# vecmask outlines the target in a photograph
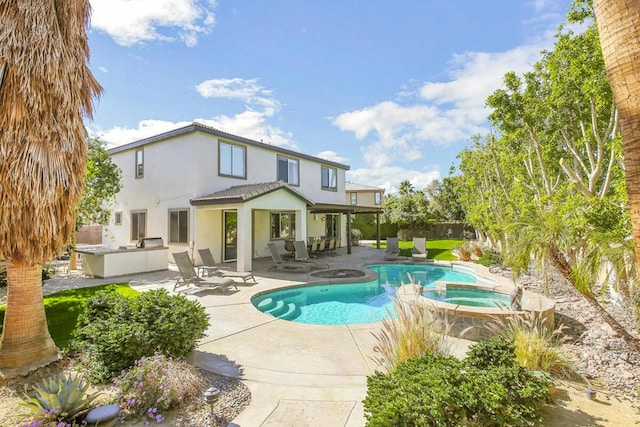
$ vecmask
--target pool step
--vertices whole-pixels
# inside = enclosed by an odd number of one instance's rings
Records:
[[[275,307],[265,312],[266,313],[272,316],[276,317],[280,317],[280,316],[288,311],[288,305],[284,302],[282,300],[278,300]]]
[[[272,309],[276,306],[276,301],[269,297],[259,302],[256,307],[262,312],[266,312]]]
[[[288,311],[278,317],[281,319],[286,320],[292,320],[298,317],[301,313],[301,309],[297,305],[293,303],[289,303],[288,306]]]

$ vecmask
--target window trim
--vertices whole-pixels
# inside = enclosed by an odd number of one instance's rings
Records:
[[[299,159],[281,155],[276,155],[276,179],[279,180],[280,164],[280,160],[287,160],[287,179],[286,181],[289,185],[299,187],[300,185],[300,163]],[[289,162],[295,162],[297,166],[296,169],[296,183],[294,184],[290,182],[289,175]]]
[[[352,206],[357,205],[357,192],[351,192],[350,195],[350,203]]]
[[[374,204],[377,205],[381,205],[382,201],[382,193],[378,191],[374,192]]]
[[[114,211],[114,225],[117,226],[122,226],[123,224],[122,218],[123,216],[123,212],[121,211]]]
[[[325,191],[332,191],[337,192],[338,190],[338,170],[336,167],[332,167],[324,165],[321,165],[321,189]],[[333,170],[335,174],[335,187],[325,186],[323,184],[323,171],[324,169],[331,170]]]
[[[140,148],[136,148],[135,153],[134,163],[135,173],[135,178],[138,179],[144,178],[144,148],[142,147],[138,147]],[[140,154],[141,158],[141,162],[138,162],[138,154]]]
[[[130,227],[130,233],[131,241],[137,242],[138,241],[142,238],[143,238],[147,236],[147,235],[148,214],[146,209],[142,209],[138,210],[132,210],[130,213],[131,222]],[[144,214],[144,226],[143,235],[141,238],[139,230],[138,231],[138,235],[134,240],[133,231],[133,226],[134,222],[133,217],[134,214]]]
[[[167,213],[168,229],[168,236],[167,240],[169,244],[176,245],[189,245],[190,237],[190,208],[169,208]],[[178,241],[172,241],[171,239],[172,235],[171,230],[171,215],[174,211],[178,213],[182,212],[186,212],[187,216],[187,229],[185,239],[187,239],[183,242],[179,241],[180,235],[178,237]],[[180,234],[180,227],[179,220],[180,218],[178,214],[178,235]]]
[[[230,142],[225,140],[218,140],[218,175],[220,176],[239,179],[247,179],[247,146]],[[243,175],[233,173],[233,147],[242,149],[243,155]],[[222,163],[222,145],[227,145],[231,147],[231,174],[223,173],[221,169]]]

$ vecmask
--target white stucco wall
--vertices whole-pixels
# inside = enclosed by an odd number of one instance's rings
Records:
[[[131,211],[145,210],[147,215],[146,237],[163,237],[165,244],[169,244],[169,209],[189,209],[189,242],[195,242],[196,248],[209,247],[217,260],[222,259],[222,215],[219,206],[209,210],[189,205],[189,199],[223,190],[233,186],[253,183],[272,182],[277,179],[277,152],[261,147],[246,145],[246,179],[218,176],[218,140],[216,136],[200,132],[193,132],[144,145],[144,178],[135,179],[135,148],[113,153],[112,160],[123,172],[123,188],[118,196],[112,210],[122,212],[122,225],[114,225],[113,214],[109,225],[104,228],[103,242],[113,247],[136,244],[131,239]],[[305,203],[287,191],[277,191],[244,204],[247,211],[239,212],[244,218],[254,222],[255,231],[251,236],[243,238],[243,257],[267,256],[266,243],[270,237],[270,210],[279,211],[296,210],[307,213]],[[345,170],[338,168],[338,191],[326,191],[321,189],[321,162],[299,157],[300,184],[295,189],[316,203],[343,204],[345,199],[344,187]],[[297,215],[297,239],[306,240],[308,215]],[[171,252],[190,250],[189,243],[181,244],[170,244],[169,260],[172,261]],[[235,206],[224,206],[225,209],[235,209]],[[316,234],[324,235],[324,228]]]

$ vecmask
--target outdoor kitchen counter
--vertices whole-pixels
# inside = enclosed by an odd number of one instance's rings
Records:
[[[103,248],[89,249],[79,249],[75,252],[82,254],[83,258],[83,273],[86,275],[101,278],[106,278],[148,272],[164,270],[168,269],[168,247],[160,246],[161,247],[138,248],[131,247],[116,249]]]

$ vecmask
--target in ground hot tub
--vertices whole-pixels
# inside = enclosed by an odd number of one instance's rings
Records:
[[[492,328],[488,327],[490,323],[498,323],[514,315],[522,316],[531,315],[537,318],[542,318],[546,327],[553,329],[555,320],[554,315],[555,305],[554,301],[542,295],[525,290],[522,299],[522,311],[514,312],[509,306],[510,294],[513,289],[505,286],[476,283],[448,282],[438,281],[434,288],[421,288],[411,284],[403,286],[396,291],[399,298],[408,302],[418,301],[431,309],[437,320],[448,326],[447,330],[449,335],[477,341],[489,338],[494,334]]]

